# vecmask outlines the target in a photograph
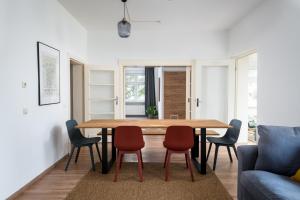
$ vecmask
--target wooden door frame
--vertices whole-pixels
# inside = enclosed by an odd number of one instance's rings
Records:
[[[70,67],[71,61],[76,62],[82,64],[84,69],[84,73],[85,73],[86,63],[86,59],[85,59],[81,57],[79,57],[69,52],[67,52],[66,55],[67,59],[66,57],[68,63]],[[70,103],[69,106],[69,112],[68,115],[70,120],[71,118],[71,99],[69,99],[68,103]],[[68,75],[69,81],[68,79],[69,84],[71,83],[71,79],[70,81],[71,75],[71,67],[68,68]],[[69,93],[70,93],[69,97],[71,98],[71,86],[70,84],[69,86],[70,90]],[[85,96],[84,98],[84,105],[85,103]],[[84,108],[84,112],[85,114],[86,110]],[[85,86],[84,85],[84,90],[85,90]],[[84,97],[85,95],[85,91],[84,92]],[[85,115],[84,115],[84,119],[85,119]],[[84,107],[85,108],[85,104]],[[85,77],[84,78],[85,80]]]
[[[85,93],[85,64],[81,62],[76,60],[77,59],[70,58],[70,119],[72,119],[73,111],[73,80],[72,65],[81,65],[82,67],[82,72],[83,86],[82,84],[83,90],[83,106],[82,104],[83,112],[83,120],[84,122],[86,117],[85,114],[86,113],[85,106],[86,102]]]

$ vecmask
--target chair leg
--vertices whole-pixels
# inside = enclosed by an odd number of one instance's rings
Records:
[[[95,171],[95,168],[94,159],[92,146],[89,146],[90,154],[92,166],[93,171]]]
[[[124,157],[124,154],[121,154],[121,156],[119,168],[121,169]]]
[[[73,155],[75,148],[75,146],[73,146],[71,150],[71,153],[67,162],[65,169],[66,172],[68,168],[68,167]]]
[[[210,143],[207,156],[206,158],[206,162],[208,160],[210,153],[212,145],[212,143]]]
[[[97,151],[99,158],[100,162],[102,162],[102,159],[99,148],[98,143],[95,143]]]
[[[140,182],[143,182],[142,165],[141,151],[140,150],[136,152],[138,160],[138,173],[140,178]]]
[[[185,154],[186,167],[187,168],[189,168],[188,163],[188,161],[187,154]]]
[[[191,159],[189,155],[189,154],[188,150],[185,154],[187,160],[188,168],[189,168],[192,180],[193,182],[194,180],[194,178],[191,164]]]
[[[142,162],[142,168],[144,168],[143,159],[142,153],[140,149],[141,160]]]
[[[80,152],[81,147],[78,147],[77,150],[76,158],[75,159],[75,163],[77,163]]]
[[[168,149],[165,154],[164,165],[164,169],[166,166],[167,157],[168,153]]]
[[[228,146],[227,145],[227,149],[230,160],[231,164],[233,162],[230,150],[230,147]]]
[[[236,155],[237,160],[238,160],[237,151],[235,145],[231,146],[233,147],[235,155]]]
[[[217,145],[216,144],[215,154],[213,167],[213,171],[215,171],[217,159],[219,146]]]
[[[117,160],[115,172],[114,182],[118,181],[117,180],[118,175],[119,173],[121,160],[122,152],[118,151],[117,158]]]
[[[168,181],[169,177],[169,168],[170,162],[171,152],[169,151],[167,151],[167,157],[166,164],[165,169],[166,167],[165,172],[165,181]]]

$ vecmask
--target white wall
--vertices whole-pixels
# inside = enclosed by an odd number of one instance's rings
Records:
[[[132,33],[130,37],[126,39],[123,39],[118,36],[117,31],[96,31],[88,32],[88,62],[91,64],[117,66],[118,64],[118,59],[162,59],[166,60],[171,59],[177,60],[188,59],[202,59],[225,58],[227,51],[227,36],[226,32],[208,32],[186,31],[179,32],[173,31],[135,31],[133,26],[132,29]]]
[[[263,124],[288,125],[292,126],[296,125],[300,126],[300,94],[299,90],[300,80],[299,76],[300,72],[300,41],[299,37],[300,33],[300,27],[299,23],[300,15],[300,0],[269,0],[264,3],[238,24],[229,32],[229,49],[230,55],[235,55],[241,52],[253,49],[257,49],[258,55],[258,123]]]
[[[183,64],[184,66],[196,59],[202,60],[219,59],[223,59],[227,57],[228,43],[228,38],[227,31],[203,32],[183,29],[182,31],[136,31],[132,26],[132,33],[130,37],[125,39],[118,36],[117,30],[111,31],[88,31],[87,55],[89,64],[94,65],[113,67],[117,68],[121,64],[126,66],[133,65],[149,63],[148,66],[151,66],[152,60],[157,65],[164,65],[167,61],[168,65],[174,62],[174,66]],[[122,83],[119,83],[120,87],[118,90],[121,95],[122,92]],[[161,103],[163,102],[163,98],[162,101],[158,103],[158,107],[162,108]],[[136,61],[142,63],[133,63]],[[163,117],[160,114],[159,117]]]
[[[69,75],[70,71],[69,68],[68,52],[75,57],[85,59],[86,55],[86,30],[72,18],[56,0],[28,0],[24,1],[16,0],[0,0],[0,30],[0,54],[1,58],[0,71],[0,89],[1,93],[0,104],[1,141],[0,152],[1,163],[0,168],[0,199],[4,199],[19,189],[38,175],[66,154],[68,150],[68,138],[64,122],[69,118]],[[38,106],[38,90],[37,53],[36,42],[41,41],[57,48],[61,50],[61,104],[45,106]],[[22,81],[26,81],[29,86],[23,90],[21,86]],[[28,114],[23,116],[22,112],[23,107],[28,109]]]

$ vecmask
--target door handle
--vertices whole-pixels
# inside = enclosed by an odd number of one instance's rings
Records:
[[[116,105],[118,105],[118,100],[119,102],[118,97],[117,95],[113,100],[115,101]]]
[[[198,98],[196,100],[196,107],[199,107],[200,103],[203,103],[203,101]]]

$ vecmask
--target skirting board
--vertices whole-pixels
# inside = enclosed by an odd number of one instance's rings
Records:
[[[66,158],[69,154],[67,154],[62,157],[62,158],[55,162],[55,163],[45,170],[40,174],[32,180],[17,191],[7,198],[7,200],[13,200],[20,196],[20,195],[32,185],[42,178],[44,176],[60,162]]]

